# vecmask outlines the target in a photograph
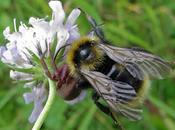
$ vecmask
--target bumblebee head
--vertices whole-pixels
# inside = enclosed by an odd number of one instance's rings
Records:
[[[73,74],[77,74],[80,69],[84,69],[93,70],[103,61],[103,53],[101,49],[97,46],[99,44],[99,40],[96,38],[83,37],[73,42],[69,49],[67,53],[67,56],[66,61],[70,69],[72,75]]]

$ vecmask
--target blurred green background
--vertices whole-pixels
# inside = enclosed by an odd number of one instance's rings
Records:
[[[85,0],[64,0],[63,2],[66,13],[69,13],[73,8],[80,7],[97,20],[99,24],[104,23],[103,29],[104,29],[107,40],[108,39],[118,46],[123,47],[139,46],[148,50],[168,60],[172,60],[175,59],[175,4],[174,0]],[[175,75],[174,78],[158,81],[153,81],[150,94],[143,106],[144,111],[142,120],[136,122],[132,122],[122,117],[119,117],[124,127],[128,130],[175,130]],[[76,105],[72,106],[67,105],[63,100],[57,97],[55,102],[41,130],[116,130],[111,119],[98,110],[91,99],[91,95],[89,94],[84,101]],[[15,84],[9,77],[9,69],[0,62],[0,130],[30,130],[33,126],[28,122],[28,118],[32,110],[32,104],[28,105],[25,105],[22,95],[27,90],[23,88],[23,84]],[[28,23],[28,19],[32,16],[41,18],[47,15],[51,15],[51,11],[48,6],[48,1],[44,0],[0,0],[0,42],[2,46],[5,41],[3,37],[3,31],[6,26],[13,28],[13,18],[16,18],[19,25],[19,20]],[[78,21],[82,35],[89,30],[89,26],[85,18],[81,16]]]

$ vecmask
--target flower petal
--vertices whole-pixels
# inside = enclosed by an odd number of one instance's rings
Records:
[[[4,37],[5,37],[7,40],[10,34],[10,27],[9,26],[5,28],[3,32]]]
[[[76,9],[72,10],[72,11],[68,17],[66,23],[65,22],[65,27],[69,30],[75,23],[81,12],[79,9]]]
[[[43,105],[42,105],[43,103],[46,99],[46,92],[45,85],[44,87],[42,83],[41,83],[39,84],[38,85],[38,86],[33,88],[32,93],[35,95],[32,95],[34,99],[33,98],[34,102],[34,106],[31,116],[30,115],[29,120],[31,123],[35,122],[39,115],[43,109]]]
[[[65,13],[63,9],[62,4],[60,1],[50,1],[49,4],[50,7],[53,11],[53,20],[55,21],[52,21],[58,24],[64,23],[63,22],[65,17]]]
[[[31,74],[20,72],[11,70],[10,73],[10,77],[15,80],[27,80],[25,81],[33,80],[33,75]]]
[[[9,50],[8,50],[3,53],[1,58],[3,59],[1,59],[3,63],[14,65],[13,59],[11,54]]]
[[[76,40],[80,38],[80,34],[78,29],[79,28],[75,26],[75,27],[70,30],[69,31],[69,35],[70,35],[67,41],[68,44],[71,44],[72,43]]]
[[[26,104],[28,104],[34,101],[35,95],[32,91],[31,93],[24,93],[23,96],[24,99]]]
[[[45,86],[41,83],[40,83],[35,90],[34,90],[36,95],[35,96],[35,101],[42,102],[44,102],[45,101],[47,96],[46,95],[46,91]]]
[[[24,84],[24,88],[31,88],[36,85],[36,82],[34,81],[30,82],[28,82]]]
[[[7,50],[5,46],[0,46],[0,60],[2,57],[4,52]]]
[[[42,111],[43,109],[42,103],[38,102],[35,102],[33,111],[32,112],[29,118],[29,122],[32,123],[34,123],[35,122]]]
[[[19,53],[20,53],[18,49],[17,48],[17,47],[15,43],[10,43],[12,44],[7,44],[7,48],[10,52],[12,57],[12,62],[13,60],[14,64],[21,66],[23,66],[26,62],[27,61],[23,59]]]
[[[16,32],[10,33],[10,27],[6,27],[4,31],[3,30],[3,34],[5,38],[6,39],[11,42],[16,42],[16,38],[17,39],[21,38],[21,34],[18,32]]]
[[[47,22],[43,19],[42,19],[31,17],[29,20],[29,24],[30,24],[35,28],[44,29],[42,30],[49,31],[49,22]]]
[[[55,51],[55,55],[61,47],[65,46],[67,41],[69,37],[69,34],[67,30],[65,29],[63,29],[61,30],[57,33],[57,36],[58,40],[57,45]]]

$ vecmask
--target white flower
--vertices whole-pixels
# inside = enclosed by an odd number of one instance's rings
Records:
[[[31,57],[29,50],[39,57],[46,51],[48,52],[47,46],[50,46],[55,39],[57,40],[57,46],[54,53],[58,50],[59,50],[61,46],[63,46],[71,41],[75,40],[80,37],[77,26],[75,22],[77,18],[80,14],[80,10],[78,9],[74,9],[69,15],[67,20],[64,25],[65,14],[60,1],[50,1],[49,4],[53,12],[51,21],[47,21],[44,19],[35,18],[31,17],[29,20],[29,24],[32,26],[27,27],[24,23],[20,22],[19,30],[13,33],[10,33],[10,29],[8,26],[4,31],[3,35],[4,34],[5,38],[9,41],[6,46],[6,51],[4,51],[1,57],[1,60],[5,63],[12,65],[14,65],[17,67],[31,67],[30,64],[29,58]]]
[[[34,102],[34,108],[32,113],[29,119],[30,122],[34,122],[42,110],[42,104],[44,103],[46,95],[45,89],[46,87],[44,83],[46,79],[47,74],[45,74],[45,69],[43,65],[41,65],[41,59],[47,60],[50,56],[50,49],[52,54],[52,56],[57,54],[57,52],[61,47],[66,45],[79,38],[80,36],[77,25],[76,24],[76,20],[80,14],[80,9],[75,9],[71,12],[66,21],[65,20],[65,13],[63,9],[61,1],[49,1],[49,5],[52,10],[52,19],[48,22],[44,17],[43,19],[31,17],[29,20],[29,27],[21,21],[18,30],[16,24],[16,20],[14,20],[15,32],[11,32],[9,27],[6,28],[3,33],[6,40],[8,41],[5,46],[0,46],[0,58],[2,62],[10,66],[12,69],[10,72],[10,77],[15,80],[26,81],[25,87],[30,87],[32,90],[32,92],[26,93],[24,94],[25,102],[27,103]],[[56,47],[51,51],[52,46],[54,46],[56,40]],[[47,65],[50,66],[52,65]]]

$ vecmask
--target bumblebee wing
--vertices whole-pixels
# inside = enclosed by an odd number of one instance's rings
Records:
[[[107,103],[112,110],[117,113],[118,112],[119,112],[131,120],[137,120],[141,119],[140,113],[141,115],[142,111],[143,110],[133,107],[129,103],[129,102],[134,100],[137,96],[137,95],[133,87],[126,83],[118,81],[115,81],[111,79],[107,76],[99,72],[93,71],[91,71],[81,70],[81,72],[84,76],[90,83],[96,91]]]
[[[130,48],[132,49],[126,48],[120,48],[108,45],[100,44],[99,43],[100,48],[105,51],[105,52],[111,59],[124,66],[132,76],[139,79],[140,80],[144,80],[144,77],[147,76],[151,79],[162,79],[172,71],[172,67],[171,67],[170,63],[167,62],[161,59],[161,58],[150,53],[142,50],[140,49]]]

